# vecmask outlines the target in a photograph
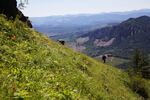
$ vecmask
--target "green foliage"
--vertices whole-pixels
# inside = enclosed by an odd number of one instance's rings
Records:
[[[135,69],[137,70],[141,70],[142,68],[143,67],[148,65],[148,59],[146,55],[142,52],[140,50],[136,49],[134,52],[133,58],[132,62]]]
[[[145,67],[142,69],[142,76],[147,79],[150,79],[150,65]]]
[[[150,72],[149,69],[150,67],[148,67],[149,63],[148,62],[148,56],[147,56],[142,52],[139,50],[137,48],[134,52],[134,54],[132,58],[132,66],[134,66],[128,69],[128,73],[131,79],[131,81],[129,85],[131,89],[141,96],[144,100],[148,100],[150,97],[150,80],[149,81],[148,79],[150,79]],[[143,78],[147,78],[147,81],[146,79],[145,79]]]
[[[105,65],[94,60],[80,53],[74,51],[65,46],[63,46],[58,43],[52,41],[47,37],[39,33],[34,30],[29,28],[24,24],[18,20],[12,21],[7,21],[4,17],[0,16],[0,100],[15,99],[23,99],[44,100],[48,99],[53,100],[140,100],[141,98],[129,88],[128,84],[130,84],[130,79],[127,74],[122,71],[112,67],[108,65]]]
[[[135,75],[131,76],[131,79],[130,88],[138,94],[145,100],[149,100],[150,96],[150,81],[142,78],[142,77],[138,75]]]
[[[140,74],[145,78],[149,78],[150,70],[149,72],[150,69],[149,64],[149,60],[148,56],[141,51],[137,49],[134,51],[134,54],[132,58],[132,64],[134,73]]]

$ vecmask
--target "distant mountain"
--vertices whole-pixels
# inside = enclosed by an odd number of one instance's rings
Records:
[[[84,14],[74,15],[58,16],[40,17],[34,17],[29,19],[32,21],[33,27],[39,31],[44,33],[48,35],[49,36],[60,35],[64,34],[73,33],[74,34],[79,32],[81,33],[87,31],[94,30],[103,27],[107,26],[109,24],[114,24],[119,23],[132,17],[133,18],[134,18],[145,15],[150,16],[150,9],[146,9],[142,10],[133,11],[123,12],[115,12],[111,13],[93,14]]]
[[[76,39],[76,44],[80,47],[84,47],[84,52],[91,56],[97,56],[101,54],[108,53],[112,53],[117,56],[125,57],[129,57],[129,56],[133,51],[133,50],[137,48],[142,50],[148,53],[150,53],[150,44],[149,46],[150,40],[150,17],[146,16],[140,16],[142,17],[135,18],[131,18],[117,25],[111,27],[107,27],[100,29],[96,29],[98,30],[91,31],[81,36]],[[85,40],[86,38],[86,41],[82,41]]]

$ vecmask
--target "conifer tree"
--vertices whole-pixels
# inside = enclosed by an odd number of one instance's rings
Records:
[[[132,62],[133,68],[135,73],[140,73],[145,77],[149,76],[150,72],[146,72],[149,71],[150,66],[149,68],[148,65],[149,67],[149,61],[148,56],[138,49],[137,48],[134,52],[134,54],[132,58]]]

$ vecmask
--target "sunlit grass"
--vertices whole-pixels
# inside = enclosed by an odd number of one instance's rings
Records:
[[[108,65],[103,65],[105,64],[100,63],[93,59],[88,57],[83,54],[76,52],[69,48],[52,41],[45,36],[29,28],[24,24],[17,20],[15,22],[9,21],[2,17],[0,17],[0,99],[24,98],[30,100],[32,99],[39,100],[43,99],[44,100],[48,99],[53,100],[60,100],[58,99],[65,100],[140,100],[139,96],[132,91],[128,86],[130,82],[128,75],[124,72]]]

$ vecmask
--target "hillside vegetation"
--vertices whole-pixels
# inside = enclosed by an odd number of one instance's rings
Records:
[[[0,19],[0,98],[1,100],[17,98],[23,98],[31,100],[31,99],[36,100],[44,100],[48,99],[53,100],[138,100],[143,99],[135,93],[128,87],[131,81],[127,74],[124,72],[108,65],[105,65],[94,60],[80,53],[74,51],[65,46],[63,46],[57,43],[52,41],[47,37],[29,28],[24,24],[18,20],[13,21],[9,21],[1,16]]]

